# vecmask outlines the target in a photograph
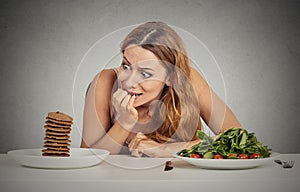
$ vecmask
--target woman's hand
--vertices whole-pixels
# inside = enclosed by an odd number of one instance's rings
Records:
[[[132,156],[140,157],[144,155],[151,157],[169,157],[172,155],[170,151],[166,150],[166,146],[155,141],[154,141],[146,136],[142,133],[140,133],[140,132],[136,134],[135,138],[132,139],[128,146]]]
[[[118,89],[113,95],[112,103],[119,116],[117,120],[120,125],[122,125],[123,128],[131,130],[134,126],[138,120],[138,112],[133,106],[133,104],[135,99],[135,95],[131,96],[128,92],[121,89]]]

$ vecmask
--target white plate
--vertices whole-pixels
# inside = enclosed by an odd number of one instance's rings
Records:
[[[103,160],[109,155],[109,151],[101,149],[81,148],[70,148],[70,156],[68,157],[43,156],[42,155],[41,149],[26,149],[9,151],[8,154],[10,156],[16,161],[20,164],[25,166],[37,168],[60,169],[67,169],[76,168],[89,167],[98,164]]]
[[[269,158],[249,159],[205,159],[195,158],[183,157],[176,154],[173,156],[175,157],[183,160],[189,163],[198,167],[209,169],[248,169],[253,168],[264,165],[271,161],[273,161],[275,157],[276,157],[280,154],[278,153],[272,152],[271,156]]]

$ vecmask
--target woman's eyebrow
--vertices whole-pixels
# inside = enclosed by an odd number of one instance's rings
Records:
[[[150,70],[154,71],[154,69],[150,67],[145,67],[147,66],[143,67],[139,67],[139,69],[146,70]],[[127,63],[127,64],[132,65],[124,55],[123,58]]]
[[[150,67],[139,67],[140,70],[149,70],[153,71],[155,70]]]
[[[131,64],[125,56],[123,56],[123,58],[127,63],[131,65]]]

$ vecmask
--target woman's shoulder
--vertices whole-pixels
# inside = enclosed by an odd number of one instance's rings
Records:
[[[194,68],[191,68],[191,82],[194,88],[197,92],[198,94],[202,94],[203,92],[203,90],[207,90],[209,87],[208,83],[207,82],[201,74],[201,73]]]
[[[112,68],[108,69],[104,69],[99,72],[96,76],[96,79],[99,80],[99,78],[102,78],[106,80],[111,80],[111,79],[115,80],[117,78],[116,73],[116,69]]]
[[[202,76],[199,71],[192,67],[191,68],[191,79],[192,83],[200,83],[204,81],[205,82],[204,78]]]
[[[110,84],[115,82],[117,78],[117,77],[115,69],[105,69],[101,70],[101,71],[97,73],[93,80],[93,84],[94,82],[97,86],[100,82],[103,86],[105,84],[109,84],[110,86]]]
[[[99,74],[98,72],[94,78],[92,84],[94,88],[95,86],[95,91],[97,92],[101,91],[100,92],[106,91],[111,92],[112,89],[114,85],[114,83],[116,83],[117,78],[115,69],[104,69],[99,72]]]

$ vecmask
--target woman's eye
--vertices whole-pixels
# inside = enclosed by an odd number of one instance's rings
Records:
[[[122,66],[124,70],[130,70],[130,66],[124,63],[122,63]]]
[[[153,75],[152,74],[145,72],[143,72],[141,73],[144,78],[149,78]]]

